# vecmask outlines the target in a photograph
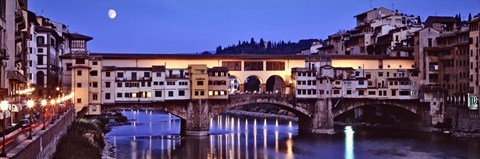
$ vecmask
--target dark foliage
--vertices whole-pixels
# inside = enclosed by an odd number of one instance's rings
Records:
[[[101,158],[103,148],[105,145],[103,133],[104,128],[104,124],[98,120],[84,120],[80,119],[75,121],[69,128],[66,134],[62,136],[53,157],[55,159],[63,159],[67,158],[72,159],[97,159]],[[93,143],[84,135],[89,132],[93,137]]]
[[[250,38],[250,42],[244,41],[243,42],[239,41],[238,44],[234,44],[230,46],[225,47],[219,46],[216,49],[216,53],[219,54],[294,54],[299,53],[302,49],[309,48],[313,42],[318,42],[321,40],[315,39],[308,39],[302,40],[295,42],[287,41],[289,42],[281,41],[276,42],[272,41],[265,41],[262,39],[257,43],[254,38]]]

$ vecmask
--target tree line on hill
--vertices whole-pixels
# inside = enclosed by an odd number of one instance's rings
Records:
[[[302,39],[297,42],[293,42],[289,41],[286,42],[282,40],[277,42],[273,41],[266,41],[261,38],[257,43],[254,38],[251,38],[250,42],[246,41],[238,41],[238,44],[229,45],[225,47],[219,46],[216,49],[216,54],[294,54],[299,53],[302,49],[309,48],[313,42],[321,42],[317,39]]]

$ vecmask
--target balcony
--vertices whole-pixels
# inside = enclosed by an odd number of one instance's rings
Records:
[[[17,82],[26,83],[27,81],[27,77],[19,72],[18,70],[8,70],[7,73],[7,78],[10,80],[19,81]]]

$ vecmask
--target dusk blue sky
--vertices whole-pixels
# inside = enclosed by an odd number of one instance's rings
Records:
[[[474,15],[480,12],[480,0],[29,0],[29,9],[54,21],[61,22],[68,26],[70,31],[92,36],[93,40],[89,42],[89,51],[94,52],[102,52],[123,53],[127,52],[144,53],[192,53],[213,50],[220,45],[224,46],[234,44],[241,40],[250,40],[250,38],[278,41],[297,41],[301,39],[317,38],[324,39],[329,35],[341,29],[349,29],[354,27],[355,23],[353,16],[375,7],[393,8],[407,14],[420,15],[423,21],[430,15],[451,16],[460,13],[465,20],[470,12]],[[117,11],[117,17],[112,20],[107,15],[109,8]]]

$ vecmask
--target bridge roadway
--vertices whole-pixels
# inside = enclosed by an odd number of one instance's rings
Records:
[[[116,103],[113,105],[102,105],[102,111],[108,111],[113,109],[128,108],[151,108],[164,111],[175,115],[181,118],[181,133],[187,135],[201,136],[209,134],[209,125],[210,119],[230,109],[241,106],[262,105],[267,104],[277,106],[282,109],[288,110],[296,115],[299,119],[299,131],[303,132],[314,133],[333,134],[334,118],[346,112],[356,108],[368,105],[385,106],[392,106],[404,109],[420,117],[422,126],[432,126],[437,123],[431,119],[436,115],[432,113],[432,104],[418,100],[378,99],[350,98],[300,99],[291,94],[237,94],[235,95],[230,95],[228,99],[184,100],[174,101],[156,102],[140,103],[136,102],[122,103]],[[438,108],[433,108],[435,110]]]

